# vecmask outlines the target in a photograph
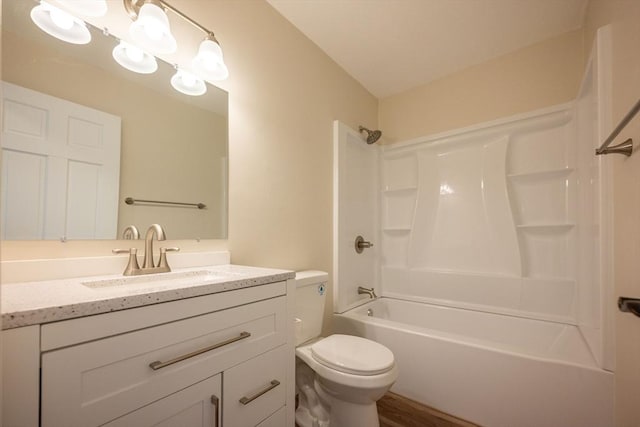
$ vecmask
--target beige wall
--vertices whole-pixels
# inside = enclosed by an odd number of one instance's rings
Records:
[[[577,30],[536,44],[461,71],[400,94],[380,100],[379,125],[385,137],[385,143],[392,143],[445,131],[571,101],[575,98],[579,87],[583,70],[583,30]]]
[[[231,74],[227,85],[230,95],[230,181],[229,244],[233,262],[296,269],[315,268],[331,272],[332,262],[332,121],[338,119],[353,127],[362,124],[377,125],[377,100],[264,1],[222,1],[207,9],[196,7],[206,2],[183,1],[185,11],[211,23],[220,39]]]
[[[612,23],[613,47],[613,127],[617,124],[640,97],[640,0],[590,0],[585,28],[585,53],[590,49],[597,27]],[[615,297],[624,296],[640,298],[640,221],[640,186],[640,154],[636,153],[628,159],[617,155],[609,156],[608,160],[614,163],[614,251]],[[640,320],[631,314],[616,311],[616,427],[630,427],[638,425],[637,411],[640,404],[640,329]],[[640,141],[640,117],[636,117],[618,137],[616,143],[632,136],[636,150]],[[615,300],[609,303],[615,307]]]

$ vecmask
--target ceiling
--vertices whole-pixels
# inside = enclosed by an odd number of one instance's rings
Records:
[[[421,85],[468,67],[508,53],[538,42],[582,27],[588,0],[266,0],[279,12],[373,94],[379,98],[384,98]]]

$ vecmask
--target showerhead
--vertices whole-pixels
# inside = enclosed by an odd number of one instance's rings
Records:
[[[366,140],[367,144],[372,144],[378,141],[382,134],[383,133],[379,130],[374,130],[372,131],[360,125],[359,130],[362,134],[363,131],[367,133],[367,137]]]

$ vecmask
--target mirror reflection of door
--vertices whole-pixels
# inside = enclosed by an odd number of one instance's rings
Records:
[[[3,82],[2,175],[1,238],[9,240],[74,239],[98,239],[113,238],[117,233],[117,213],[119,185],[121,122],[119,117],[15,85]]]

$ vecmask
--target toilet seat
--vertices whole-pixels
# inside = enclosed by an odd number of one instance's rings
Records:
[[[326,383],[327,381],[343,387],[352,387],[361,390],[369,390],[384,387],[390,387],[398,376],[398,368],[394,360],[390,369],[382,373],[366,375],[354,374],[342,372],[319,361],[312,354],[311,348],[316,344],[328,338],[321,338],[296,347],[295,354],[314,371],[321,382]]]
[[[394,357],[392,352],[383,345],[367,339],[355,336],[335,334],[315,342],[310,349],[312,358],[319,363],[331,369],[348,374],[367,376],[378,375],[390,371],[394,366]]]

